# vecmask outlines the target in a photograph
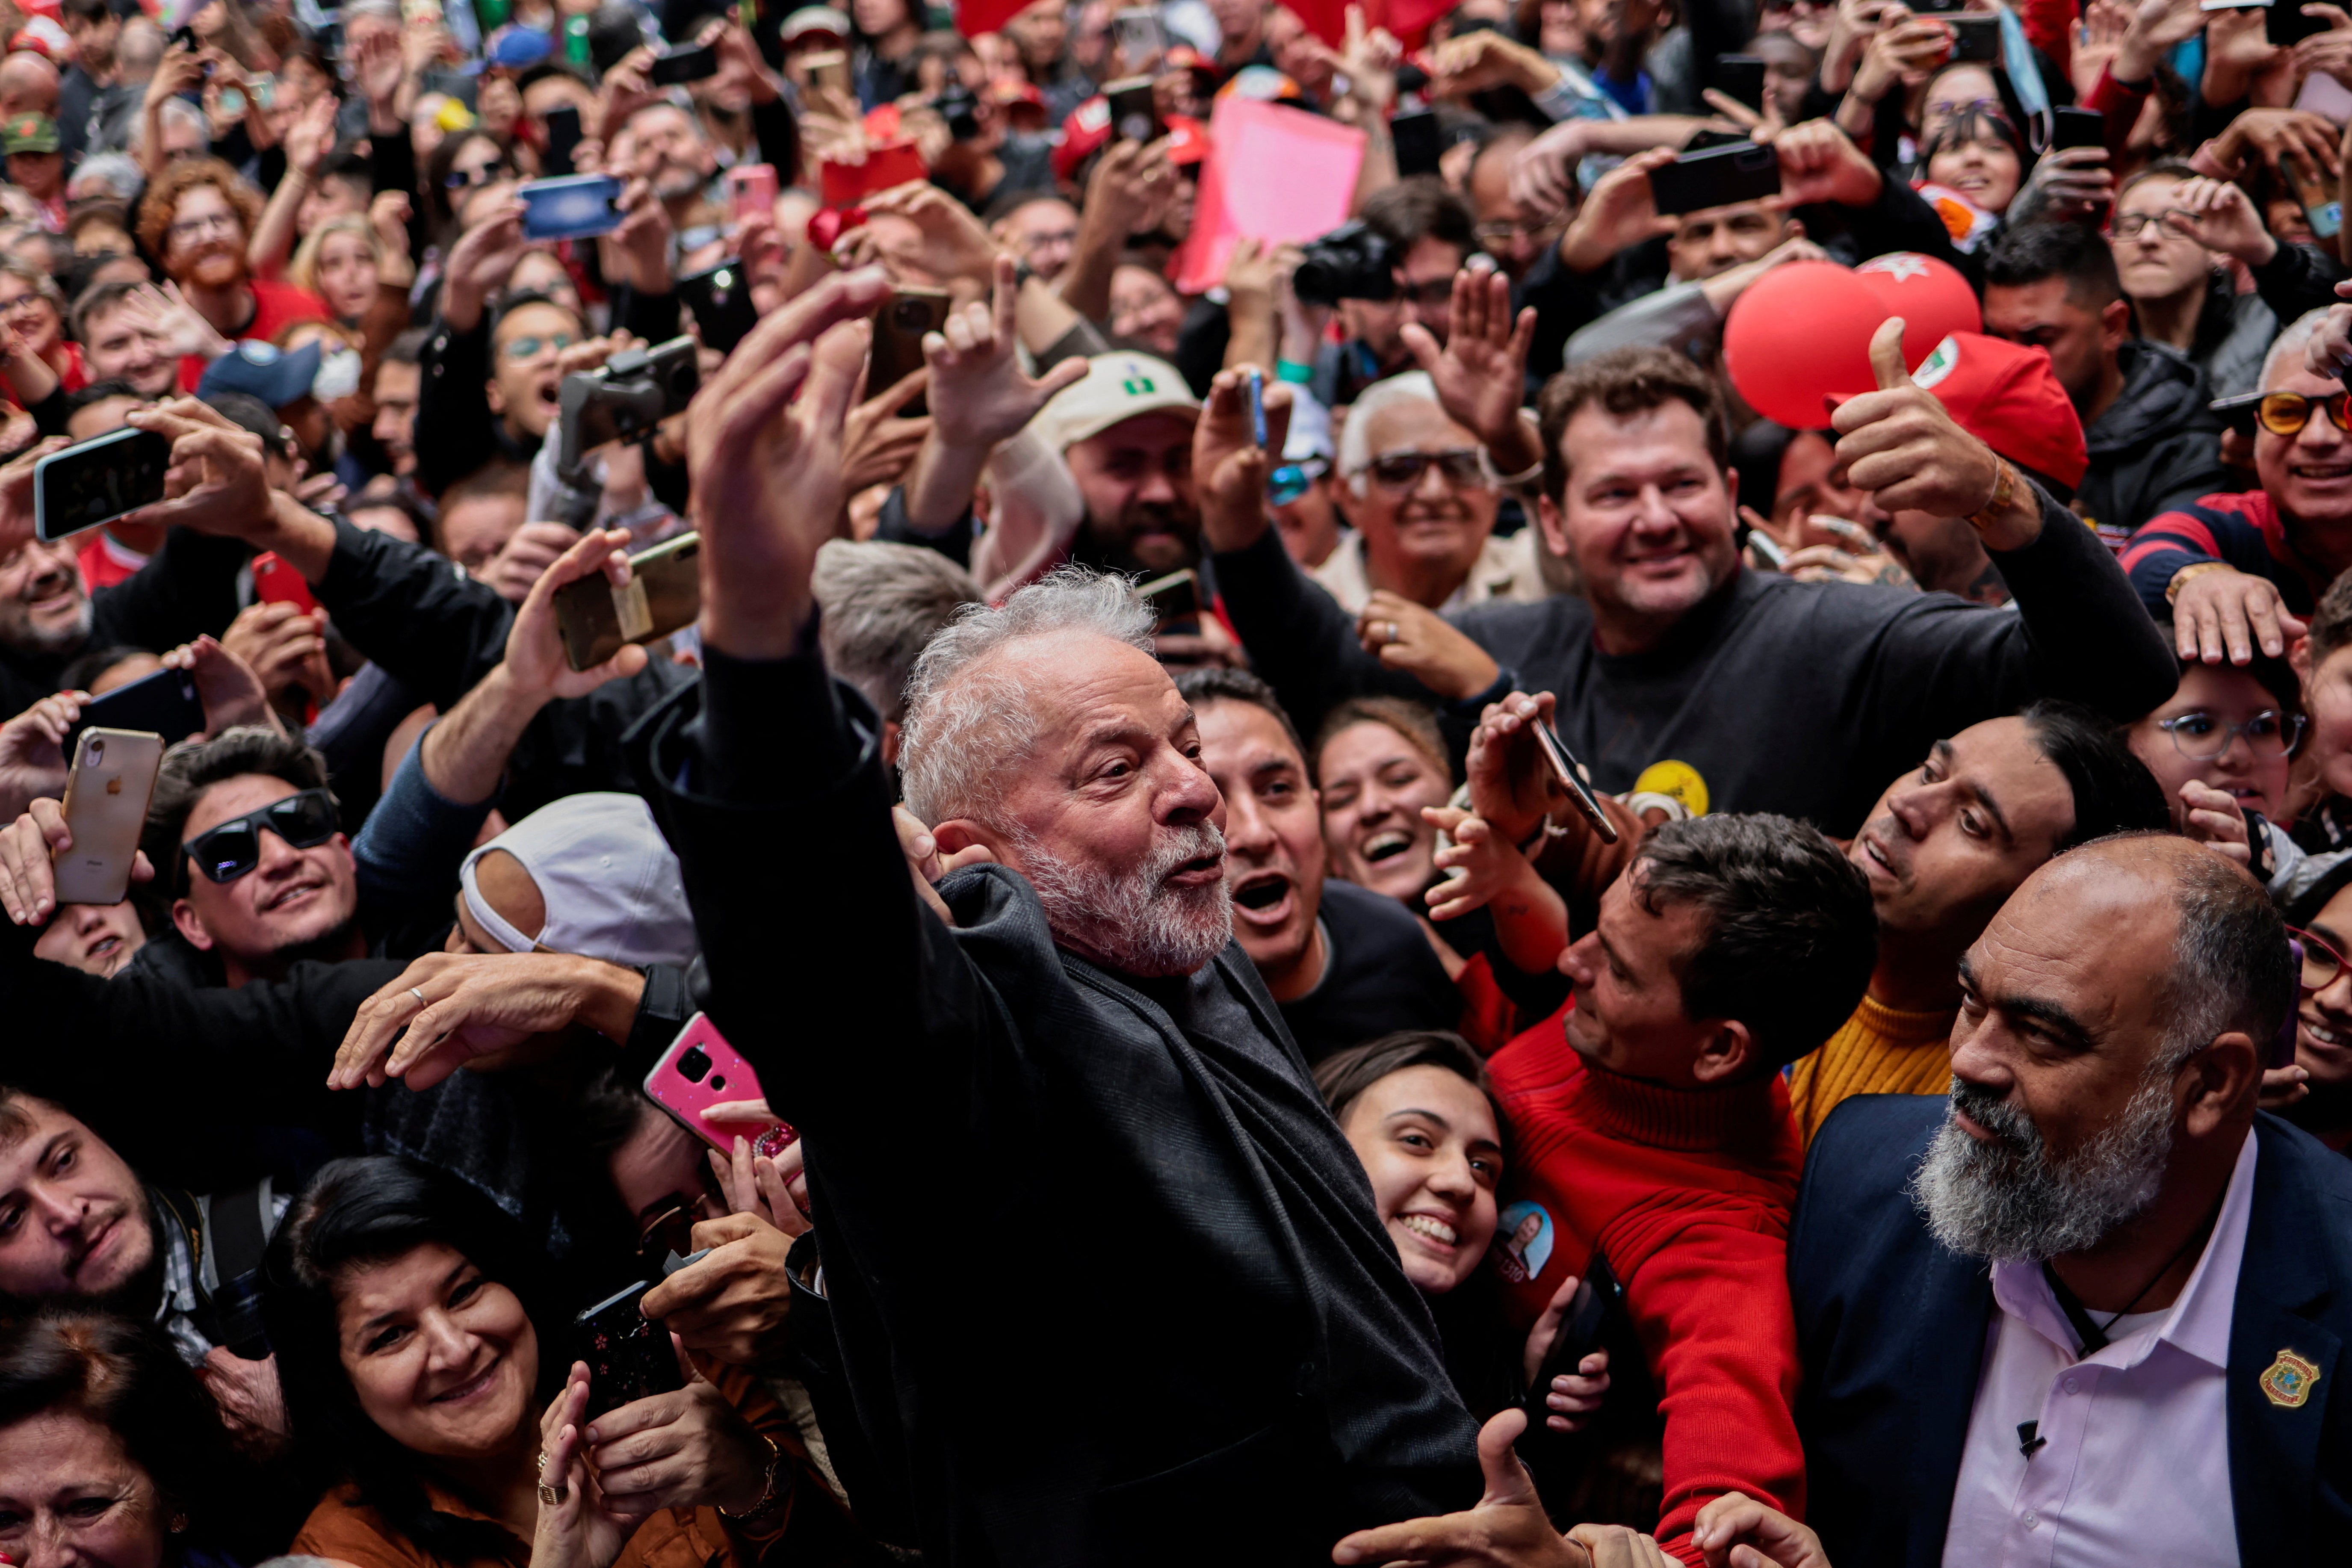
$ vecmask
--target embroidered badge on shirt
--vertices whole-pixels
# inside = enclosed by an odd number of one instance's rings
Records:
[[[2259,1384],[2267,1398],[2275,1405],[2287,1408],[2299,1408],[2308,1401],[2313,1386],[2321,1375],[2321,1370],[2315,1363],[2289,1349],[2282,1349],[2274,1362],[2261,1374]]]

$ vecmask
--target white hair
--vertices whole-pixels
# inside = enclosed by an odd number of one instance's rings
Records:
[[[138,194],[144,178],[136,162],[125,153],[102,152],[85,158],[68,184],[68,199],[80,200],[98,194],[126,202]]]
[[[1369,468],[1378,455],[1370,449],[1370,425],[1374,416],[1390,405],[1418,400],[1442,406],[1433,378],[1426,372],[1413,371],[1381,380],[1364,391],[1353,404],[1341,434],[1338,460],[1339,476],[1352,480]]]
[[[1098,636],[1150,653],[1155,619],[1123,575],[1067,565],[1010,596],[1001,606],[968,605],[924,647],[908,683],[900,758],[906,806],[927,825],[963,816],[982,819],[1000,794],[1002,776],[1036,742],[1041,692],[1035,673],[1020,659],[991,658],[1015,641],[1073,633]]]
[[[2266,390],[2271,387],[2282,356],[2292,355],[2295,368],[2302,367],[2307,344],[2326,321],[2329,307],[2320,307],[2306,312],[2288,324],[2272,342],[2263,364],[2259,388]]]
[[[159,128],[167,132],[174,125],[183,125],[202,132],[208,141],[210,134],[209,123],[202,110],[182,99],[174,97],[166,100],[160,105],[156,122]],[[132,124],[130,144],[133,153],[143,149],[146,121],[142,115]]]

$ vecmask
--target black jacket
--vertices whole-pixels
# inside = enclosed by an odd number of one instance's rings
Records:
[[[71,647],[45,655],[0,647],[0,719],[14,716],[58,688],[58,678],[67,664],[84,652],[125,645],[161,653],[205,633],[223,634],[237,613],[237,578],[251,552],[240,540],[201,535],[184,528],[173,528],[153,559],[126,581],[90,592],[91,628],[89,637]]]
[[[2231,486],[2219,456],[2219,420],[2207,410],[2210,395],[2196,363],[2168,345],[2132,339],[2119,352],[2125,384],[2116,401],[2084,430],[2090,462],[2075,498],[2079,510],[2095,525],[2109,530],[2133,531],[2163,512]]]
[[[1850,1098],[1832,1113],[1811,1145],[1789,1236],[1789,1273],[1805,1380],[1796,1415],[1806,1455],[1809,1521],[1837,1568],[1937,1568],[1940,1565],[1994,1303],[1989,1266],[1946,1249],[1931,1238],[1907,1192],[1907,1180],[1947,1113],[1943,1098],[1902,1095]],[[2352,1533],[2352,1405],[2344,1348],[2352,1332],[2352,1164],[2276,1117],[2257,1114],[2253,1203],[2236,1289],[2225,1388],[2229,1474],[2240,1559],[2248,1565],[2336,1560]],[[2285,1347],[2319,1365],[2307,1402],[2292,1408],[2269,1402],[2259,1379]],[[2098,1477],[2077,1476],[2076,1491],[2097,1490]],[[2149,1542],[2147,1561],[2163,1561],[2161,1542]]]
[[[702,684],[650,717],[635,735],[703,937],[711,1016],[756,1068],[771,1103],[803,1132],[832,1316],[864,1434],[902,1495],[852,1500],[891,1539],[906,1519],[936,1567],[1197,1562],[1204,1540],[1220,1563],[1321,1563],[1347,1529],[1467,1507],[1479,1492],[1472,1421],[1449,1386],[1430,1314],[1381,1230],[1362,1169],[1322,1105],[1277,1013],[1237,945],[1187,981],[1137,983],[1060,952],[1026,881],[992,864],[960,872],[940,885],[958,928],[944,927],[916,900],[888,815],[893,794],[868,709],[827,679],[812,637],[801,657],[756,664],[709,653]]]
[[[1560,594],[1538,603],[1477,605],[1449,618],[1504,668],[1493,689],[1452,708],[1456,720],[1513,688],[1558,694],[1560,734],[1603,791],[1624,793],[1655,765],[1675,763],[1704,783],[1704,809],[1777,812],[1810,820],[1832,835],[1851,835],[1889,781],[1922,763],[1933,741],[2045,696],[2074,698],[2121,721],[2137,718],[2168,698],[2177,684],[2177,664],[2112,555],[2075,517],[2045,497],[2043,532],[2030,547],[1993,555],[2014,595],[2013,611],[1974,606],[1947,595],[1795,580],[1745,569],[1650,653],[1613,658],[1598,650],[1588,602]],[[1367,691],[1430,698],[1428,689],[1362,652],[1353,618],[1297,571],[1271,528],[1255,546],[1213,557],[1224,605],[1259,674],[1273,684],[1301,733],[1313,734],[1339,700]]]

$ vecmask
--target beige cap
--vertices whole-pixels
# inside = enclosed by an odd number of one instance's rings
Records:
[[[1131,417],[1164,410],[1181,410],[1196,414],[1202,405],[1175,367],[1154,356],[1130,353],[1113,353],[1090,357],[1087,377],[1055,395],[1039,415],[1039,428],[1056,449],[1065,449]]]

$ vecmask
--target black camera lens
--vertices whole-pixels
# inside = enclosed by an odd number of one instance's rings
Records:
[[[1393,265],[1390,242],[1359,219],[1352,219],[1302,247],[1302,258],[1293,276],[1293,289],[1303,303],[1334,307],[1343,299],[1386,300],[1396,295]]]
[[[678,1058],[677,1066],[680,1075],[691,1083],[700,1083],[709,1070],[712,1064],[708,1055],[698,1047],[693,1047]]]
[[[929,325],[929,313],[926,305],[919,300],[901,300],[894,302],[892,321],[895,327],[908,331],[926,331]]]

